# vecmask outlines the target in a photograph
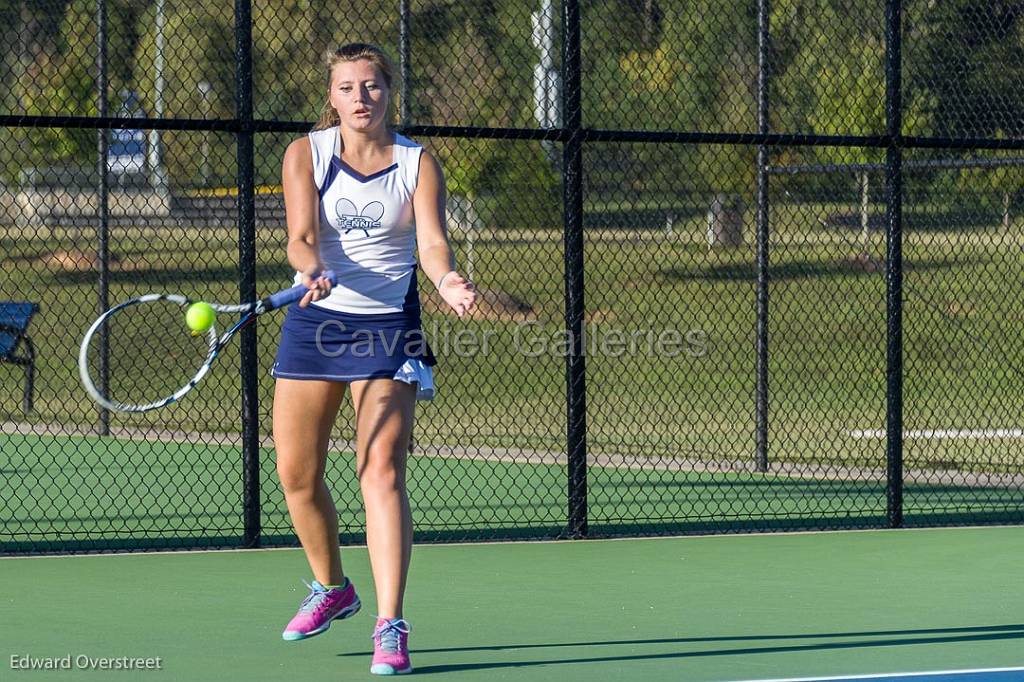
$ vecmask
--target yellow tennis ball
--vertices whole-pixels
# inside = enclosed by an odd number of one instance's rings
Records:
[[[196,333],[201,333],[207,331],[213,326],[215,319],[215,311],[208,303],[202,302],[196,302],[188,307],[185,317],[186,323],[189,329]]]

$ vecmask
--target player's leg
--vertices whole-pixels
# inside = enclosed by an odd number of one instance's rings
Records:
[[[339,584],[343,579],[338,543],[337,512],[329,489],[324,479],[326,453],[332,427],[345,392],[345,384],[336,382],[283,379],[277,379],[273,407],[273,434],[277,457],[277,470],[294,527],[307,556],[314,578],[324,584]]]
[[[410,671],[407,643],[408,623],[402,619],[404,594],[411,555],[413,529],[406,483],[406,464],[415,408],[415,386],[387,379],[352,382],[352,397],[356,410],[357,432],[357,471],[366,511],[367,543],[377,593],[379,618],[374,632],[375,650],[371,672],[390,674]]]
[[[297,614],[285,629],[284,638],[291,640],[303,639],[325,631],[333,619],[353,615],[360,606],[351,583],[345,584],[339,549],[337,513],[330,491],[324,479],[327,449],[333,424],[345,392],[345,384],[336,382],[282,379],[276,381],[273,414],[274,439],[277,456],[277,469],[291,518],[315,579],[310,593]],[[329,589],[336,584],[340,589]]]

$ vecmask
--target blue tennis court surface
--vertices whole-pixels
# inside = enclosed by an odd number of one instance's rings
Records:
[[[897,673],[877,675],[791,678],[749,681],[750,682],[856,682],[860,681],[871,682],[1024,682],[1024,667],[1020,668],[1002,668],[910,673]]]

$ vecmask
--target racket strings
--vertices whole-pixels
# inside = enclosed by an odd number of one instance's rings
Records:
[[[87,356],[88,371],[96,388],[109,401],[125,405],[144,405],[167,398],[190,381],[206,360],[209,353],[209,333],[193,335],[185,325],[184,308],[176,302],[161,299],[127,306],[113,313],[96,331],[89,340]]]

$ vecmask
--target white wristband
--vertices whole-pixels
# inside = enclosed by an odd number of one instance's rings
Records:
[[[446,278],[450,275],[456,272],[455,270],[451,270],[444,275],[442,277],[436,284],[436,290],[440,290]]]

